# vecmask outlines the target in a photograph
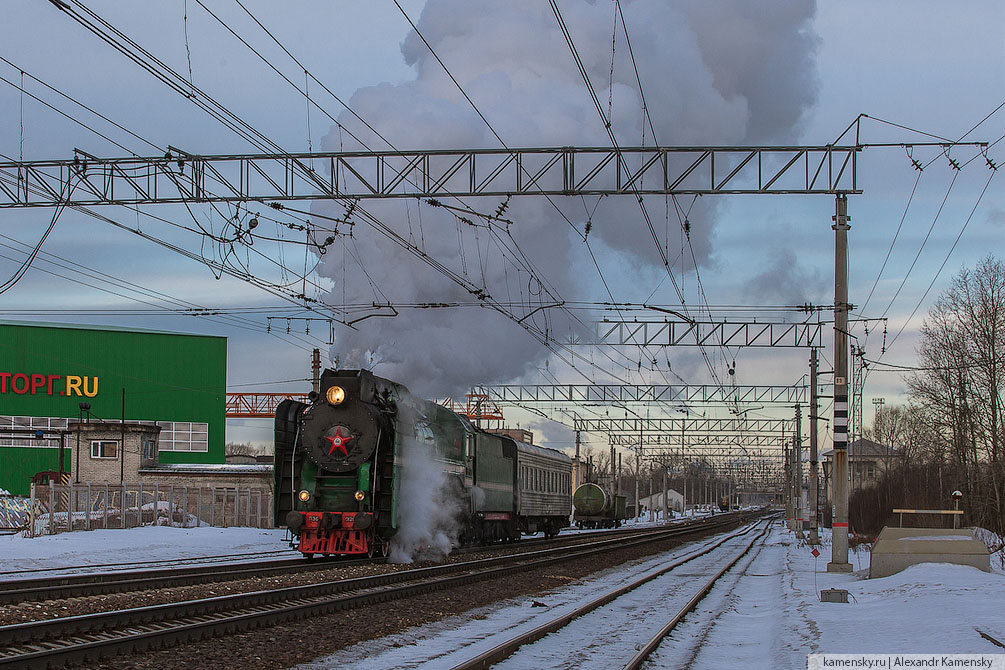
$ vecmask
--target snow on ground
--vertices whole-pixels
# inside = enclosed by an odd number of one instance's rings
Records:
[[[993,654],[1004,651],[980,636],[979,630],[999,640],[1005,640],[1005,610],[999,604],[1005,589],[1005,573],[999,568],[988,574],[973,568],[943,564],[923,564],[883,579],[868,580],[869,556],[867,548],[849,554],[856,572],[849,574],[826,573],[831,549],[826,529],[820,557],[813,559],[810,546],[776,524],[765,540],[711,595],[698,606],[703,620],[696,623],[692,614],[671,636],[672,652],[656,655],[648,668],[737,668],[750,669],[805,668],[808,653],[952,653]],[[303,670],[338,668],[437,668],[456,660],[441,655],[469,644],[479,652],[501,641],[488,639],[504,630],[522,631],[533,628],[628,580],[628,575],[649,571],[706,544],[707,540],[592,577],[550,594],[517,599],[347,649],[335,655],[299,667]],[[545,639],[550,651],[563,651],[566,661],[555,663],[553,658],[529,666],[519,652],[498,667],[620,667],[627,658],[599,658],[596,649],[583,657],[567,647],[569,639],[582,641],[581,647],[603,635],[606,625],[584,619]],[[820,589],[847,588],[851,603],[820,603]],[[648,620],[659,615],[650,613],[638,627],[657,628],[664,622]],[[644,611],[642,604],[627,599],[633,615]],[[548,607],[533,607],[535,599]],[[673,613],[667,601],[666,618]],[[716,625],[704,625],[712,617]],[[667,600],[664,594],[653,598]]]
[[[26,539],[19,534],[0,537],[0,580],[24,579],[78,572],[87,566],[114,564],[142,564],[146,562],[176,560],[225,555],[242,555],[240,562],[255,559],[242,554],[259,554],[276,551],[298,556],[282,541],[285,531],[278,529],[232,528],[178,528],[167,526],[150,526],[141,528],[80,531]],[[260,556],[267,561],[277,559],[276,553]]]
[[[810,547],[776,524],[764,543],[737,566],[737,576],[723,583],[721,597],[704,600],[698,612],[713,612],[716,624],[710,628],[687,620],[673,635],[673,643],[684,652],[658,659],[651,667],[723,668],[730,667],[749,669],[804,668],[809,653],[956,653],[989,654],[1005,652],[980,636],[980,631],[1005,642],[1005,609],[1000,605],[1005,589],[1005,571],[996,563],[989,574],[973,568],[943,564],[922,564],[886,578],[868,580],[869,555],[867,550],[850,553],[854,574],[826,573],[831,550],[826,530],[821,557],[814,559]],[[282,530],[148,527],[135,529],[82,531],[30,539],[15,535],[0,538],[0,580],[44,576],[54,567],[77,572],[91,565],[152,561],[287,550]],[[539,616],[553,616],[560,608],[577,606],[600,588],[610,589],[627,580],[628,566],[552,593],[507,602],[350,649],[305,667],[335,668],[347,663],[362,669],[366,660],[385,652],[383,667],[420,667],[414,662],[431,651],[454,649],[462,636],[488,636],[508,624],[539,625]],[[666,562],[669,556],[679,557],[708,542],[704,540],[658,557],[650,557],[632,566],[634,574]],[[819,603],[819,591],[828,588],[848,589],[851,603]],[[549,607],[531,607],[535,598]],[[580,631],[584,639],[596,631]]]

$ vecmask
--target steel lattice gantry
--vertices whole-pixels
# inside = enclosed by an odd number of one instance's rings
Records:
[[[793,421],[783,419],[708,418],[617,418],[602,417],[598,418],[574,418],[574,429],[586,432],[627,433],[637,436],[641,433],[653,436],[667,436],[678,441],[682,433],[689,436],[696,434],[768,434],[772,435],[793,434]]]
[[[0,207],[45,207],[64,203],[72,205],[141,204],[192,202],[254,202],[329,199],[433,198],[524,195],[811,194],[860,193],[857,182],[857,146],[733,147],[542,148],[340,152],[283,154],[194,155],[172,148],[166,156],[101,158],[78,151],[72,160],[0,162]]]
[[[566,385],[513,385],[475,386],[471,393],[487,396],[491,400],[500,403],[530,404],[535,403],[614,403],[637,402],[687,403],[736,403],[740,402],[777,403],[790,405],[807,402],[807,387],[803,385],[781,386],[727,386],[705,385],[626,385],[570,384]]]
[[[709,447],[700,446],[689,449],[683,453],[677,450],[644,448],[640,453],[641,457],[654,466],[668,468],[672,476],[679,476],[682,472],[729,479],[744,487],[755,485],[764,489],[779,490],[784,477],[784,464],[780,454],[776,452],[751,449],[742,454]]]
[[[783,449],[785,441],[790,441],[780,435],[749,433],[751,434],[707,434],[685,435],[683,446],[689,454],[694,447],[714,448],[720,452],[737,453],[732,450],[743,448],[770,449],[775,450],[774,456],[777,457],[777,451]],[[681,436],[665,434],[636,435],[626,434],[608,434],[609,443],[613,446],[637,449],[641,443],[643,451],[660,451],[667,447],[677,449],[681,448]]]
[[[279,402],[289,399],[305,403],[309,402],[308,394],[302,393],[227,393],[225,414],[229,418],[274,418]]]
[[[576,341],[568,344],[656,346],[705,346],[750,347],[823,347],[824,323],[744,322],[683,320],[679,321],[664,320],[653,321],[603,321],[594,323],[594,342]]]

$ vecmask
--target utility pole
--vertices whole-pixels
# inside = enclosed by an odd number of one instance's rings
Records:
[[[812,348],[810,359],[810,405],[809,409],[810,451],[810,491],[811,499],[809,525],[809,543],[815,545],[820,543],[818,532],[819,502],[818,457],[817,408],[817,348]]]
[[[580,468],[581,440],[581,431],[577,430],[575,433],[575,466],[573,484],[573,491],[580,486]]]
[[[612,491],[616,494],[620,494],[620,462],[618,462],[618,468],[615,467],[616,461],[616,455],[614,445],[611,445],[610,450],[610,470],[612,481]],[[620,454],[617,455],[620,459]]]
[[[635,508],[637,518],[641,519],[641,506],[639,498],[640,492],[640,479],[641,475],[640,466],[641,444],[639,448],[636,452],[635,490]]]
[[[848,561],[848,502],[849,496],[848,473],[848,338],[847,324],[849,308],[848,293],[848,272],[847,233],[849,229],[847,210],[847,196],[841,192],[836,195],[834,223],[835,241],[834,359],[834,391],[833,432],[834,452],[832,560],[827,566],[827,572],[852,572],[852,566]]]
[[[619,450],[618,455],[618,482],[617,491],[614,491],[619,495],[621,495],[621,453]],[[614,467],[614,463],[612,461],[611,465],[612,469]]]
[[[123,386],[121,393],[121,412],[119,456],[120,464],[120,484],[124,483],[124,470],[125,448],[126,435],[125,420],[125,389]],[[123,506],[125,503],[123,500]]]
[[[662,464],[662,475],[663,479],[662,483],[663,495],[663,522],[664,524],[668,523],[669,515],[668,490],[668,466],[665,460]]]
[[[786,511],[786,523],[790,530],[794,528],[794,513],[792,495],[792,478],[791,455],[787,443],[783,443],[783,452],[785,483],[784,492]]]
[[[794,480],[795,509],[796,515],[796,534],[798,538],[803,538],[804,509],[802,489],[803,472],[801,438],[801,406],[797,403],[795,407],[795,415],[794,456],[795,475]]]
[[[680,454],[681,472],[682,480],[681,484],[682,502],[682,509],[681,507],[682,516],[686,514],[687,492],[687,476],[684,463],[685,433],[685,423],[681,421],[681,441]]]
[[[650,502],[649,507],[649,521],[652,522],[654,521],[654,499],[653,495],[654,487],[654,472],[650,464],[649,481],[649,498]],[[640,449],[641,452],[641,446]]]
[[[320,393],[320,373],[321,369],[320,350],[315,347],[312,354],[312,390],[316,393]]]

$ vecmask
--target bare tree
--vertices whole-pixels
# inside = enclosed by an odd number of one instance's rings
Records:
[[[920,369],[906,380],[914,401],[931,430],[934,452],[928,455],[943,458],[948,471],[965,495],[964,503],[973,521],[1002,533],[1005,495],[1005,433],[1005,404],[1002,394],[1005,389],[1005,264],[989,255],[973,269],[964,269],[954,278],[951,286],[932,307],[922,329],[922,341],[919,349]]]
[[[257,456],[264,453],[262,449],[255,447],[255,445],[251,443],[227,443],[225,446],[225,454],[228,456]]]

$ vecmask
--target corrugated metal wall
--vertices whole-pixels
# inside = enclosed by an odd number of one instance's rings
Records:
[[[92,415],[111,422],[119,419],[122,411],[122,389],[125,389],[125,415],[127,420],[206,422],[210,425],[208,452],[160,452],[163,463],[220,463],[224,462],[227,341],[224,337],[187,335],[143,331],[34,324],[0,323],[0,415],[76,418],[80,415],[79,402],[89,402]],[[53,449],[0,447],[0,487],[21,494],[27,494],[29,479],[36,471],[57,469],[58,449]],[[77,388],[94,396],[79,395],[66,381],[69,376],[89,378]],[[15,391],[13,375],[28,375],[28,387],[21,377]],[[45,383],[32,379],[31,375],[45,375]]]

